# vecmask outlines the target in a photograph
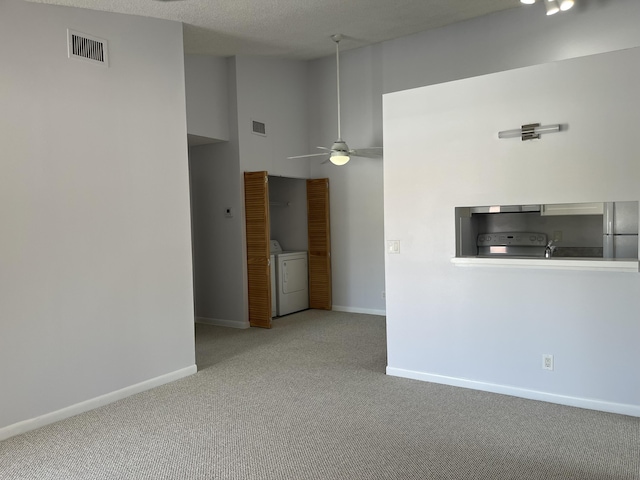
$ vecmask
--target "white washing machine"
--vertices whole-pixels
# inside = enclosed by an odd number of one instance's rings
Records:
[[[276,308],[277,316],[281,316],[285,315],[309,308],[308,275],[308,255],[306,251],[283,251],[277,240],[271,240],[270,250],[275,259],[275,285],[272,289],[272,298],[275,289],[277,309]]]

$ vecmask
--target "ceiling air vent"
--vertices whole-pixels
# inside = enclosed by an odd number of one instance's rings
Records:
[[[252,121],[252,133],[263,136],[266,136],[266,127],[265,123],[253,120]]]
[[[97,65],[108,66],[108,56],[107,41],[103,39],[68,29],[68,54],[69,58],[73,58],[89,62]]]

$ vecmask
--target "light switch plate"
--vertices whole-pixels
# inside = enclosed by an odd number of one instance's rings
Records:
[[[387,243],[387,250],[389,254],[399,254],[400,252],[400,240],[388,240]]]

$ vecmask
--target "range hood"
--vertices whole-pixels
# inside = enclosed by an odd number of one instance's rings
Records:
[[[470,208],[470,213],[473,214],[500,213],[509,213],[532,212],[540,212],[542,207],[538,204],[531,204],[529,205],[508,205],[486,206],[479,206]]]

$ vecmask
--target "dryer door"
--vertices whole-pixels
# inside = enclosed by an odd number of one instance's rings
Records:
[[[297,258],[292,258],[282,261],[282,268],[281,272],[282,278],[282,291],[284,294],[288,294],[308,289],[308,276],[307,261],[306,257],[299,257]]]

